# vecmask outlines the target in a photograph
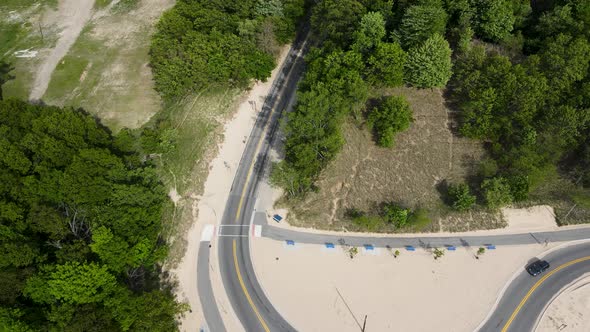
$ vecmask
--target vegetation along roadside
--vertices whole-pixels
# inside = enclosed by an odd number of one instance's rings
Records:
[[[293,224],[327,228],[383,231],[460,230],[503,226],[499,209],[510,204],[521,206],[543,203],[554,205],[560,224],[588,221],[589,176],[588,157],[590,111],[588,81],[590,22],[590,6],[584,2],[564,0],[542,3],[517,0],[485,1],[432,0],[412,2],[346,0],[341,1],[325,0],[313,7],[311,21],[317,47],[307,58],[308,68],[298,92],[298,103],[285,125],[285,159],[274,167],[271,181],[285,190],[284,203],[291,208]],[[406,111],[383,112],[382,101],[393,93],[398,98],[409,98],[417,94],[441,95],[446,118],[448,163],[440,162],[436,167],[426,168],[424,164],[405,169],[407,150],[427,158],[426,145],[417,146],[414,139],[403,132],[407,126],[374,127],[375,119],[381,124],[396,123]],[[398,171],[384,172],[374,158],[386,154],[371,148],[363,159],[340,157],[339,151],[362,144],[351,139],[365,140],[367,135],[351,135],[359,130],[374,130],[371,136],[377,145],[391,146],[389,169]],[[435,222],[425,227],[416,227],[391,217],[392,206],[412,217],[414,210]],[[415,127],[438,117],[438,113],[425,114],[420,101],[408,104],[414,115],[408,130],[415,136]],[[457,162],[456,157],[463,147],[476,146],[477,142],[486,149]],[[357,174],[345,179],[334,171],[346,160]],[[407,191],[380,185],[397,176],[408,180],[396,182]],[[421,168],[418,179],[430,180],[422,185],[408,175]],[[439,145],[438,135],[431,133],[430,143]],[[400,146],[397,136],[407,146]],[[385,178],[372,177],[385,173]]]

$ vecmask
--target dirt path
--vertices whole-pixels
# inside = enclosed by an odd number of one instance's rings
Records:
[[[50,54],[41,65],[35,76],[35,81],[29,97],[30,100],[38,100],[42,98],[48,86],[53,72],[60,61],[67,53],[78,37],[83,28],[92,15],[92,11],[95,0],[60,0],[58,10],[62,22],[60,27],[62,30],[58,41],[55,47]]]

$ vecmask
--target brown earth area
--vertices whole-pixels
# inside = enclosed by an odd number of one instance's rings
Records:
[[[420,231],[463,231],[504,227],[505,223],[498,214],[476,209],[466,213],[454,213],[443,205],[439,188],[446,182],[461,182],[475,173],[479,161],[486,154],[480,142],[454,135],[456,124],[451,112],[446,106],[441,90],[402,88],[379,91],[384,95],[404,95],[412,107],[414,121],[407,131],[397,134],[394,149],[377,147],[366,125],[350,120],[343,126],[343,135],[346,142],[342,150],[321,175],[317,184],[319,191],[310,194],[302,201],[290,202],[290,225],[341,230],[358,230],[345,216],[348,209],[355,209],[376,213],[381,202],[394,202],[408,208],[422,208],[428,210],[432,223]],[[393,231],[388,228],[380,231]]]

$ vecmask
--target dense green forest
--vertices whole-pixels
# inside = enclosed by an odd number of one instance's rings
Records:
[[[14,100],[0,101],[0,251],[0,331],[172,331],[176,329],[175,316],[186,309],[177,303],[165,284],[160,283],[158,263],[167,256],[167,248],[160,234],[162,226],[162,212],[165,204],[170,204],[154,169],[134,150],[135,142],[126,129],[115,137],[94,118],[80,110],[34,105]]]
[[[308,69],[298,91],[298,102],[286,125],[286,159],[275,167],[272,180],[283,187],[291,198],[315,189],[314,184],[323,168],[334,158],[343,145],[341,130],[343,121],[350,115],[384,123],[383,107],[367,103],[368,91],[375,87],[407,85],[419,88],[444,88],[449,106],[459,111],[460,135],[483,140],[490,156],[482,161],[477,179],[468,179],[471,188],[462,184],[452,185],[448,194],[451,206],[462,211],[474,205],[476,193],[482,202],[493,209],[528,198],[529,193],[550,175],[557,172],[577,185],[590,187],[590,2],[570,0],[529,1],[525,0],[405,0],[397,1],[323,0],[312,9],[312,30],[317,47],[307,57]],[[383,137],[383,129],[377,128],[376,142],[387,146],[397,127],[393,126]],[[403,115],[403,111],[388,113],[392,124]]]
[[[167,99],[173,99],[212,86],[222,86],[227,85],[243,87],[252,79],[265,80],[275,66],[275,58],[278,54],[279,46],[286,43],[294,36],[297,22],[304,14],[305,0],[250,0],[238,1],[216,0],[179,0],[172,9],[164,13],[158,24],[151,46],[151,63],[158,92]]]

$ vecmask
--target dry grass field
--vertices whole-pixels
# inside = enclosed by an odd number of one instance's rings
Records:
[[[379,204],[383,202],[394,202],[409,208],[422,208],[428,211],[432,224],[423,227],[420,231],[463,231],[473,229],[497,228],[506,225],[497,214],[477,210],[462,214],[452,212],[444,206],[439,189],[444,182],[462,182],[476,171],[478,163],[485,154],[482,143],[453,135],[455,124],[444,103],[441,90],[419,90],[408,87],[375,92],[376,95],[404,95],[412,107],[414,120],[408,130],[396,136],[394,149],[380,148],[374,142],[371,134],[365,126],[352,120],[345,124],[343,131],[346,143],[337,157],[325,170],[317,183],[319,190],[308,195],[304,201],[290,202],[290,224],[319,228],[355,230],[355,226],[345,217],[346,211],[353,208],[368,212],[376,212]],[[389,227],[381,231],[393,231]]]

